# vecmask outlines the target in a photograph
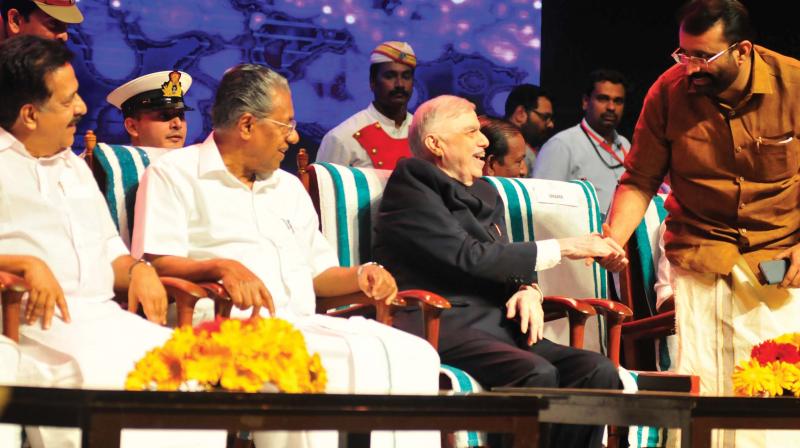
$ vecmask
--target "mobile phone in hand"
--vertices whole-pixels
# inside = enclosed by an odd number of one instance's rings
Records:
[[[788,259],[781,259],[777,260],[773,260],[763,261],[759,263],[759,269],[767,285],[779,284],[784,278],[788,269],[790,264]]]

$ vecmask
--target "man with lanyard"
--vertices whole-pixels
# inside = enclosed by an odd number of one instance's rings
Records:
[[[147,74],[130,81],[111,92],[107,97],[107,101],[122,111],[124,118],[124,125],[133,146],[172,149],[185,147],[187,128],[184,112],[194,110],[185,105],[183,95],[189,90],[193,79],[186,73],[172,70]]]
[[[534,169],[532,177],[565,181],[584,178],[590,181],[596,188],[600,208],[603,213],[607,211],[618,180],[624,171],[623,162],[631,143],[615,131],[624,111],[625,93],[625,80],[623,74],[610,70],[595,70],[589,76],[589,82],[582,100],[582,105],[585,115],[580,123],[557,134],[547,141],[540,151]]]
[[[539,150],[554,128],[553,116],[554,112],[552,102],[547,93],[539,86],[531,84],[521,84],[513,88],[507,97],[504,108],[504,119],[519,128],[526,145],[525,157],[526,171],[526,177],[531,177],[536,158]]]
[[[0,5],[0,13],[2,17],[0,24],[0,42],[8,38],[19,35],[36,35],[48,39],[54,39],[66,42],[68,38],[67,28],[69,24],[77,24],[83,22],[83,16],[76,4],[75,0],[44,0],[40,1],[26,0],[1,0]]]
[[[381,44],[372,51],[370,58],[370,87],[374,95],[374,101],[365,109],[355,114],[327,133],[323,138],[316,157],[316,162],[330,162],[346,166],[367,167],[392,170],[399,159],[410,156],[407,138],[412,115],[406,110],[413,90],[413,80],[416,58],[413,50],[407,42],[388,41]]]
[[[681,9],[677,49],[672,55],[677,64],[665,71],[648,91],[634,135],[634,145],[625,164],[626,170],[616,191],[605,232],[623,245],[642,219],[649,202],[665,175],[670,175],[672,192],[665,204],[669,214],[666,219],[665,250],[671,265],[671,282],[674,292],[678,346],[677,372],[699,375],[701,395],[732,395],[734,366],[749,359],[752,346],[785,333],[800,331],[800,274],[800,157],[800,121],[800,62],[752,43],[753,33],[746,8],[736,0],[694,0]],[[737,431],[721,431],[712,446],[796,446],[797,435],[780,431]],[[757,275],[759,262],[786,258],[787,270],[780,285],[764,285]],[[609,269],[621,268],[607,262]]]

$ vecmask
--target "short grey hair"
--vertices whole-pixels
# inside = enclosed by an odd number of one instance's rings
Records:
[[[227,70],[223,76],[217,90],[212,111],[212,121],[214,128],[225,129],[232,127],[244,113],[249,112],[258,119],[267,117],[273,111],[273,98],[276,91],[282,90],[289,91],[288,81],[281,75],[268,67],[256,64],[240,64]]]
[[[441,95],[425,102],[416,109],[410,126],[408,138],[410,149],[414,157],[426,159],[432,157],[424,144],[425,136],[441,131],[447,121],[454,119],[466,113],[474,112],[475,108],[474,104],[463,98],[451,95]]]

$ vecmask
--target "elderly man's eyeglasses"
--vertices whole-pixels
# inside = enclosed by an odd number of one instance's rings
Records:
[[[532,112],[536,114],[542,121],[546,123],[552,121],[553,121],[553,114],[551,113],[543,113],[536,110],[532,110],[529,112]]]
[[[672,58],[679,64],[684,65],[695,65],[703,68],[707,68],[709,64],[716,60],[729,51],[735,48],[739,43],[738,41],[727,48],[707,58],[692,56],[688,55],[683,52],[684,50],[679,47],[671,54]]]
[[[289,123],[284,123],[276,120],[264,117],[264,120],[274,123],[283,127],[284,135],[288,135],[295,131],[297,126],[297,121],[292,119]]]

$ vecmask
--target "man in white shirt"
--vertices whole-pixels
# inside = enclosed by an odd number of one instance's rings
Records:
[[[317,153],[316,161],[334,163],[345,166],[368,167],[392,170],[399,159],[411,156],[408,144],[408,128],[413,116],[406,110],[413,90],[413,77],[417,61],[413,50],[407,42],[388,41],[381,44],[372,51],[370,58],[370,87],[374,95],[374,101],[365,109],[352,116],[328,132],[323,138]]]
[[[194,110],[185,104],[184,96],[191,86],[193,78],[187,73],[174,70],[156,72],[141,76],[122,85],[107,95],[107,101],[123,112],[125,130],[129,134],[132,146],[173,149],[185,147],[187,129],[185,112]]]
[[[20,329],[20,348],[22,355],[18,381],[39,386],[98,388],[122,388],[128,372],[145,352],[169,339],[170,331],[159,324],[165,321],[166,293],[153,268],[131,257],[118,234],[87,164],[70,150],[77,124],[86,111],[86,105],[78,94],[78,82],[70,62],[72,54],[62,43],[33,36],[21,36],[0,43],[0,160],[0,268],[24,276],[32,289],[23,303],[24,321]],[[45,429],[28,431],[32,446],[79,447],[80,436],[77,430]],[[128,305],[132,310],[141,304],[149,322],[135,314],[124,311],[112,300],[115,290],[128,290]]]
[[[545,143],[539,152],[532,176],[536,178],[566,181],[585,178],[593,184],[596,190],[600,209],[604,216],[608,211],[618,180],[624,172],[623,161],[630,147],[630,142],[616,131],[624,112],[625,94],[625,78],[621,73],[612,70],[598,69],[589,74],[589,79],[582,101],[584,116],[580,123],[556,134]]]
[[[202,143],[163,155],[148,168],[138,190],[132,253],[146,255],[161,274],[201,281],[221,281],[236,306],[232,315],[249,316],[257,306],[263,315],[269,314],[292,321],[303,333],[310,352],[319,352],[328,375],[328,391],[342,393],[437,393],[439,357],[426,341],[370,320],[360,318],[342,319],[314,314],[316,296],[334,296],[362,292],[378,300],[391,302],[398,291],[393,277],[379,265],[371,263],[351,268],[339,267],[336,254],[320,232],[318,220],[309,197],[296,177],[278,168],[289,146],[299,141],[288,82],[276,72],[260,65],[244,64],[228,70],[220,82],[213,109],[214,132]],[[330,446],[336,443],[335,433],[292,434],[288,446]],[[398,446],[437,446],[438,434],[398,434]],[[389,446],[385,439],[372,446]],[[263,445],[257,435],[257,445]]]

